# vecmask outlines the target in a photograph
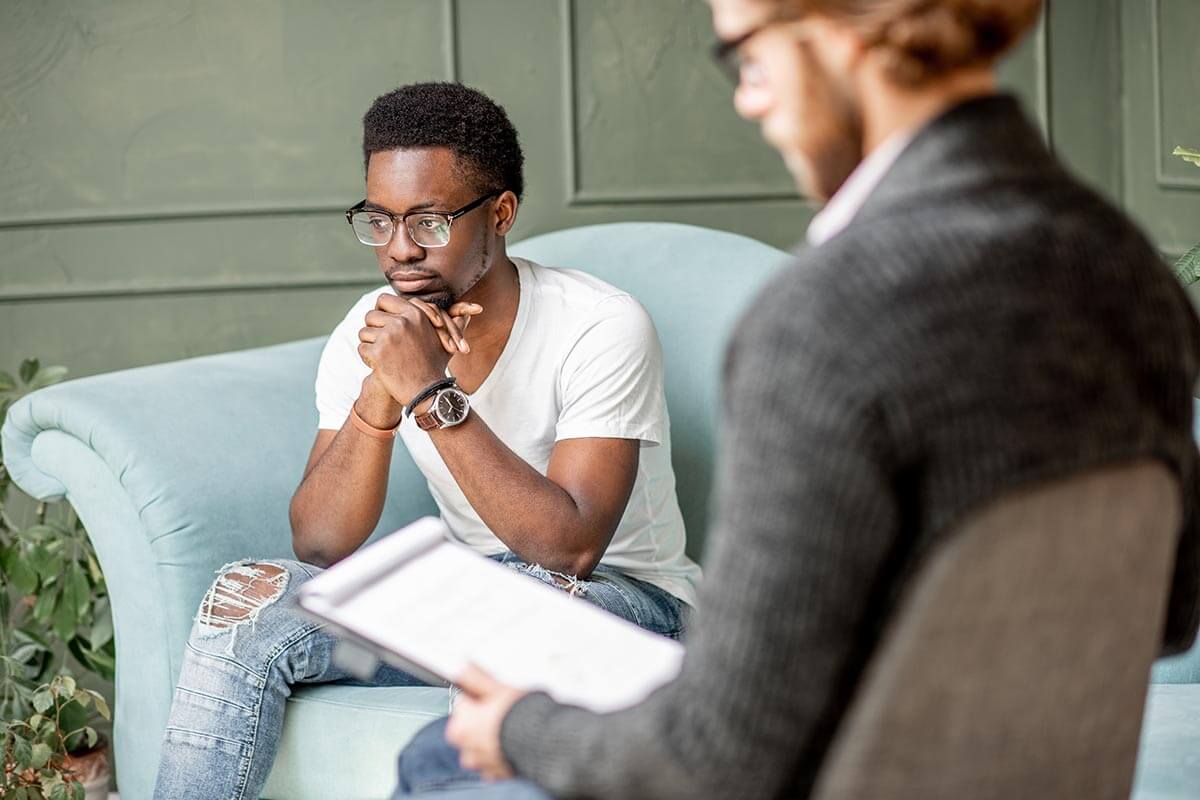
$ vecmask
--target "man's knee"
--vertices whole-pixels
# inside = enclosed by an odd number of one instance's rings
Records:
[[[264,609],[276,602],[286,589],[290,575],[283,565],[266,561],[243,561],[230,564],[222,568],[202,600],[197,619],[201,633],[214,633],[229,629],[246,622],[253,623]]]

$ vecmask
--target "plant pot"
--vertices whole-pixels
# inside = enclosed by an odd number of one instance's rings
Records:
[[[95,747],[82,753],[67,755],[65,766],[73,771],[85,790],[85,800],[107,800],[109,791],[110,775],[109,747],[107,741],[102,737]]]

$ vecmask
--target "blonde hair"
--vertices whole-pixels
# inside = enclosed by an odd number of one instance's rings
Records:
[[[772,0],[784,10],[817,14],[856,29],[866,45],[881,55],[889,77],[900,85],[915,86],[957,69],[991,64],[1015,45],[1038,20],[1044,0]]]

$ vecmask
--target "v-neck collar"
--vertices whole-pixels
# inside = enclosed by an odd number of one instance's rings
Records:
[[[474,398],[481,396],[503,370],[512,358],[525,327],[528,318],[531,293],[531,285],[533,280],[532,271],[528,263],[523,258],[509,257],[516,270],[519,286],[518,308],[508,338],[502,351],[492,368],[481,383],[470,396]]]

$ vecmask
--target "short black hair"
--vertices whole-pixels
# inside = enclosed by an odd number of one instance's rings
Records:
[[[524,193],[523,156],[516,131],[503,108],[482,93],[459,83],[429,82],[405,85],[377,98],[363,118],[363,144],[364,170],[372,153],[389,150],[428,147],[446,147],[455,154],[464,170],[464,178],[472,182],[480,193],[511,191],[520,199]]]

